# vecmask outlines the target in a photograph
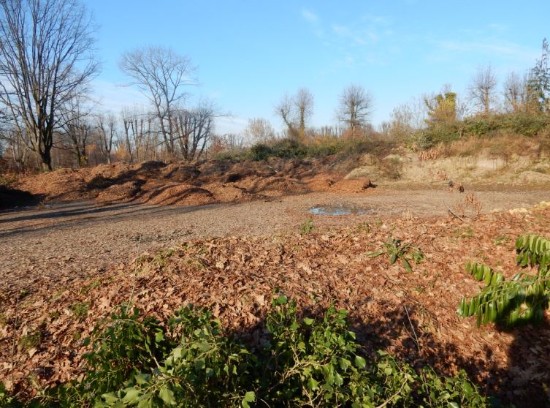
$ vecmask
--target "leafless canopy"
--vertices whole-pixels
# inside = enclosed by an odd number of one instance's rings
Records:
[[[247,137],[249,141],[258,142],[267,142],[275,138],[275,132],[269,121],[265,119],[261,118],[253,118],[248,121],[248,125],[244,132]]]
[[[11,117],[18,134],[24,141],[27,147],[39,155],[44,167],[51,170],[51,153],[54,131],[59,125],[59,112],[72,97],[81,93],[98,68],[91,55],[93,43],[90,19],[84,7],[76,0],[0,0],[0,103],[4,105]]]
[[[525,108],[526,101],[527,81],[525,78],[521,78],[517,73],[511,72],[507,77],[504,83],[504,94],[505,110],[513,112],[518,112]]]
[[[344,89],[340,99],[340,106],[338,112],[338,117],[341,122],[344,122],[353,134],[359,129],[363,127],[367,124],[368,117],[372,108],[372,97],[363,87],[356,85],[351,85]]]
[[[306,131],[309,120],[313,113],[314,100],[313,96],[309,90],[305,88],[301,88],[294,97],[285,96],[281,102],[276,106],[275,111],[281,118],[287,127],[288,133],[291,138],[302,140],[305,138]]]
[[[174,155],[176,148],[176,139],[174,131],[175,112],[180,109],[186,95],[184,87],[193,83],[192,76],[194,69],[191,64],[189,58],[177,54],[168,48],[160,47],[149,47],[139,49],[123,54],[120,63],[120,67],[134,82],[150,101],[159,121],[160,130],[168,155]]]
[[[485,67],[480,67],[472,80],[469,90],[470,98],[474,104],[478,106],[483,113],[483,114],[487,115],[491,112],[492,106],[495,102],[497,81],[495,74],[491,66],[490,65]]]

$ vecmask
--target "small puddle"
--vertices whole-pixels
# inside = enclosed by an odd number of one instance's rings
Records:
[[[309,212],[314,215],[340,216],[347,215],[363,215],[372,213],[376,212],[372,209],[369,209],[342,204],[340,205],[318,205],[310,208]]]

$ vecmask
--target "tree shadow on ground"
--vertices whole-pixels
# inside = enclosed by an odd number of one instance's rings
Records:
[[[28,192],[9,187],[4,185],[0,185],[0,211],[20,207],[30,206],[39,204],[43,200],[44,196],[40,195],[35,195]]]
[[[550,406],[549,388],[550,366],[550,325],[546,322],[538,326],[529,325],[514,330],[514,342],[508,351],[509,363],[504,367],[493,360],[493,351],[490,345],[483,346],[483,354],[473,358],[465,356],[461,349],[469,348],[468,344],[459,345],[439,340],[434,332],[426,330],[424,319],[418,317],[423,311],[417,306],[404,304],[398,308],[390,304],[376,320],[363,321],[360,316],[349,315],[350,327],[356,334],[362,354],[374,358],[378,350],[387,351],[402,361],[407,363],[417,370],[429,366],[439,375],[449,377],[455,375],[459,369],[465,370],[471,380],[478,386],[481,393],[489,398],[494,407],[504,406],[541,408]],[[252,327],[236,330],[231,333],[253,347],[266,335],[265,322],[263,318],[259,323]],[[303,309],[301,313],[320,317],[325,309]]]
[[[550,323],[546,320],[538,324],[529,324],[515,328],[511,332],[514,336],[514,340],[508,351],[509,362],[507,376],[507,387],[502,390],[501,395],[502,400],[513,402],[516,407],[545,408],[550,407]]]

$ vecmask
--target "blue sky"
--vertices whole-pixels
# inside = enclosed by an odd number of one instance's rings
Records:
[[[268,119],[277,130],[283,126],[274,113],[274,106],[287,94],[291,95],[304,86],[312,92],[315,102],[312,126],[336,125],[335,113],[342,90],[350,84],[362,85],[372,96],[374,101],[371,121],[375,126],[389,119],[392,109],[424,94],[438,92],[447,83],[462,97],[479,67],[491,65],[499,82],[499,92],[508,73],[524,74],[540,56],[542,39],[550,36],[550,0],[488,1],[483,0],[441,1],[402,0],[386,1],[302,1],[204,0],[200,1],[174,0],[89,0],[84,3],[93,14],[97,27],[97,54],[102,64],[102,71],[93,84],[104,109],[117,113],[122,107],[146,103],[137,91],[123,85],[129,81],[119,70],[118,62],[123,52],[150,45],[162,45],[190,58],[197,69],[198,86],[189,88],[193,102],[203,98],[211,99],[222,113],[231,113],[231,119],[223,119],[217,126],[219,132],[237,132],[245,127],[250,117]]]

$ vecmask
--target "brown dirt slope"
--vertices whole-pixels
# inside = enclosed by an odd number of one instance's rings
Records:
[[[330,172],[330,160],[290,160],[272,159],[268,161],[258,162],[251,161],[237,162],[212,160],[195,164],[185,163],[167,163],[155,161],[132,165],[120,163],[76,170],[64,169],[22,179],[17,186],[21,189],[36,194],[41,194],[46,201],[95,200],[102,203],[117,202],[136,202],[166,205],[198,205],[225,202],[240,202],[292,194],[300,194],[312,191],[345,190],[354,182],[347,180],[337,183],[342,177]],[[370,187],[367,179],[362,178],[351,188],[358,189]]]

